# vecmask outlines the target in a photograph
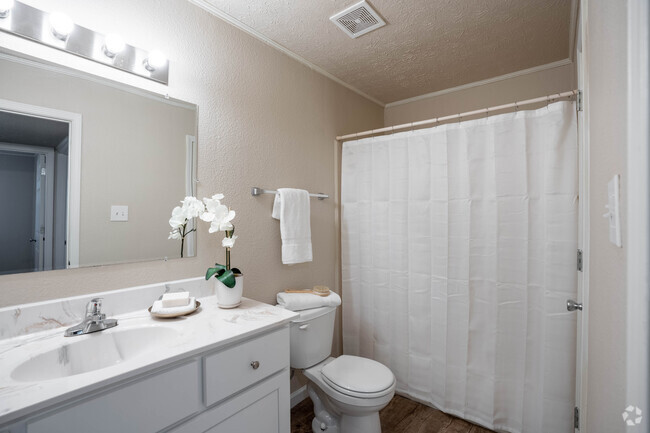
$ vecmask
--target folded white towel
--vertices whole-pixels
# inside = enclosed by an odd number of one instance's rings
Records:
[[[309,193],[304,190],[285,188],[280,188],[275,196],[272,217],[280,220],[280,227],[282,242],[282,260],[283,264],[294,264],[312,261],[312,250],[310,220],[310,208]]]
[[[276,295],[278,305],[286,309],[293,311],[298,311],[327,306],[335,307],[341,305],[341,299],[339,295],[334,292],[330,292],[328,296],[324,297],[308,293],[289,293],[281,292]]]
[[[163,308],[177,307],[182,306],[187,306],[190,301],[189,292],[186,291],[182,292],[167,293],[163,294],[161,299]]]

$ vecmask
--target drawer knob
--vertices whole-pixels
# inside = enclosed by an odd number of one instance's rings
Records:
[[[254,370],[258,369],[260,365],[259,361],[252,361],[250,365],[251,365],[251,366]]]

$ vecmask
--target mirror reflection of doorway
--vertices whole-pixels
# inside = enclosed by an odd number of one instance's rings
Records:
[[[0,274],[57,269],[66,269],[66,254],[67,198],[69,123],[61,121],[37,117],[6,111],[0,112]]]

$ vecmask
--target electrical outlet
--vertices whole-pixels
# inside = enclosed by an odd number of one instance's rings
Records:
[[[110,221],[120,222],[124,222],[128,221],[128,206],[116,205],[112,205],[111,210]]]

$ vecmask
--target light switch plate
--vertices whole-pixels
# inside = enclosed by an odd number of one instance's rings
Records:
[[[622,246],[621,238],[620,215],[620,209],[619,211],[620,203],[619,195],[620,187],[620,175],[615,175],[608,183],[608,203],[605,207],[609,211],[602,216],[607,218],[609,223],[609,241],[618,247]]]
[[[124,222],[128,221],[128,206],[120,205],[112,205],[111,210],[110,221],[119,222]]]

